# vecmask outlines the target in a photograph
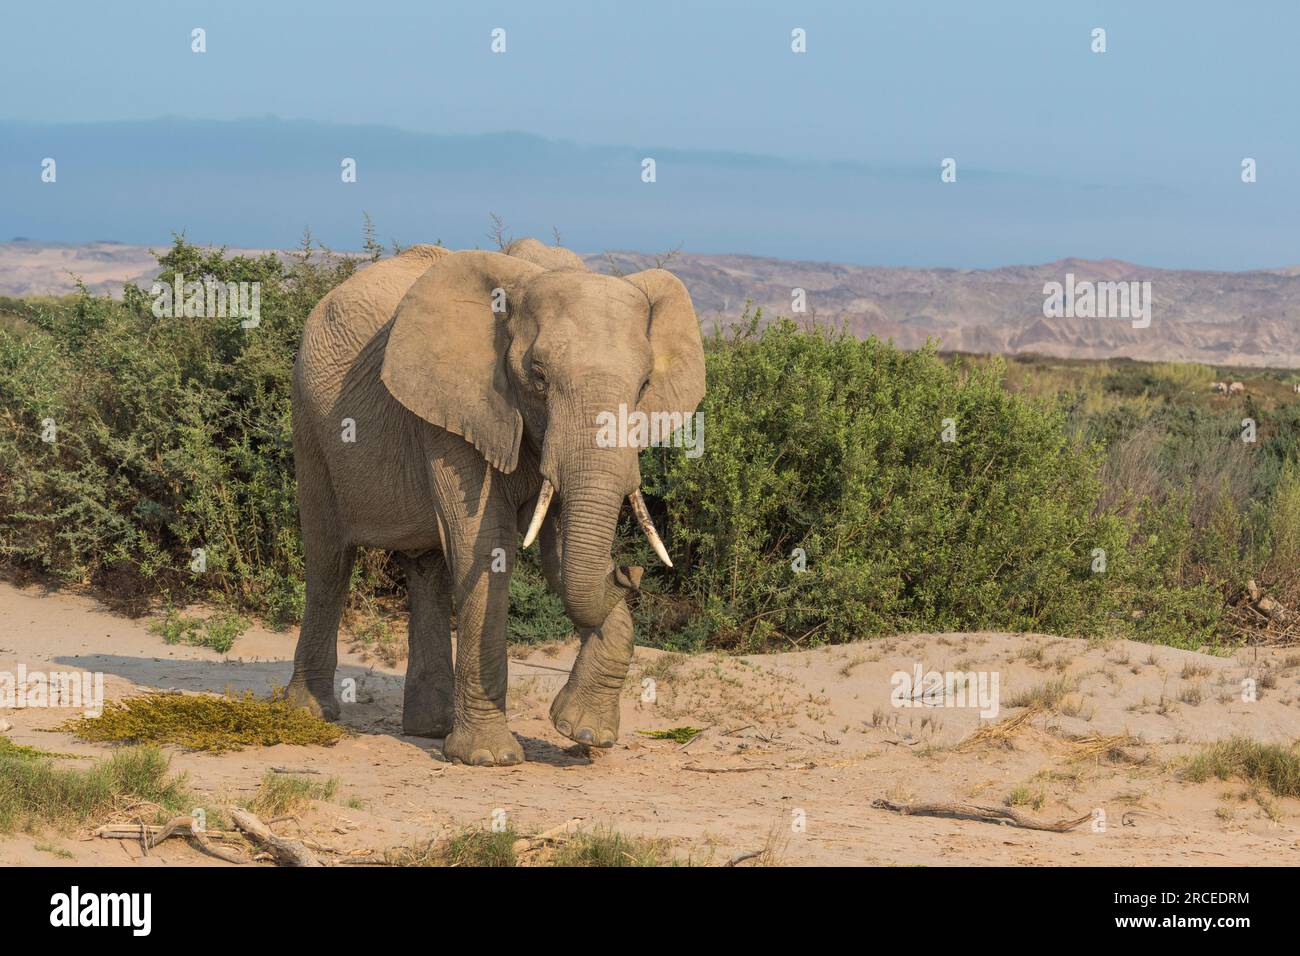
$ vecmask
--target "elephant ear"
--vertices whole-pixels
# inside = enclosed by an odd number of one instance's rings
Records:
[[[419,277],[396,308],[385,348],[381,379],[397,402],[421,418],[471,442],[494,468],[509,475],[516,467],[524,422],[515,404],[506,371],[506,355],[509,343],[505,312],[493,312],[494,299],[508,308],[512,290],[542,270],[538,265],[498,253],[473,251],[449,254]]]
[[[671,273],[662,269],[652,269],[626,276],[626,280],[644,292],[650,303],[649,337],[654,357],[654,365],[646,391],[637,409],[650,415],[656,412],[678,412],[685,416],[694,412],[705,393],[705,363],[698,320],[689,295],[683,283]]]

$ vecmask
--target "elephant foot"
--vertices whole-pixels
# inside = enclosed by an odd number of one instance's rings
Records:
[[[456,726],[447,737],[443,746],[443,754],[448,760],[472,766],[507,766],[522,763],[524,759],[522,747],[502,720],[471,726]]]
[[[285,699],[292,705],[306,710],[316,716],[329,721],[337,721],[340,716],[340,705],[333,692],[333,681],[307,681],[294,676],[285,691]]]
[[[572,679],[558,692],[550,708],[550,717],[555,728],[566,737],[584,745],[608,748],[613,746],[618,737],[620,695],[618,691],[604,688],[590,689],[575,684]]]

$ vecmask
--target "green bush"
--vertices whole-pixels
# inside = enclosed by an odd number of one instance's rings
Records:
[[[1300,601],[1300,408],[1283,385],[1261,381],[1288,400],[1225,406],[1209,399],[1204,366],[1047,362],[1032,395],[1036,365],[1019,358],[1008,372],[998,359],[941,358],[931,347],[915,352],[756,316],[708,340],[703,457],[687,459],[680,448],[651,448],[642,455],[643,484],[677,566],[661,569],[629,517],[620,528],[619,560],[651,567],[634,608],[642,639],[670,648],[782,649],[899,631],[995,628],[1085,635],[1116,633],[1188,647],[1240,637],[1233,606],[1250,578],[1294,608]],[[300,619],[304,598],[291,439],[290,374],[304,319],[323,294],[355,272],[358,260],[304,252],[294,258],[229,256],[178,240],[160,259],[162,277],[261,283],[261,324],[242,330],[238,319],[155,318],[147,291],[128,286],[121,302],[82,292],[66,299],[0,303],[0,346],[0,563],[94,585],[127,606],[208,597],[227,609],[208,633],[170,616],[158,625],[177,640],[207,641],[228,649],[242,610],[283,625]],[[527,552],[512,579],[510,637],[536,643],[567,636],[571,625]],[[400,599],[403,577],[387,555],[365,549],[353,580],[358,607],[374,609],[376,595]],[[1259,442],[1241,443],[1241,418],[1258,422]],[[205,571],[189,570],[197,548],[204,549]],[[807,568],[794,570],[794,549],[803,549]],[[949,419],[955,441],[940,440]]]
[[[1098,451],[1067,438],[1062,407],[1015,396],[1002,388],[1000,365],[972,367],[942,361],[931,347],[909,353],[879,342],[818,330],[804,332],[787,320],[760,329],[758,317],[709,343],[703,457],[688,460],[678,449],[651,449],[643,459],[644,483],[663,503],[678,565],[660,584],[659,592],[690,600],[707,622],[709,643],[745,648],[804,645],[901,630],[1043,629],[1066,634],[1095,634],[1105,619],[1106,576],[1092,571],[1094,548],[1112,553],[1123,547],[1124,527],[1116,518],[1091,514],[1098,494]],[[806,553],[806,571],[792,568],[796,548]],[[955,441],[940,440],[947,421],[953,423]]]
[[[83,292],[71,307],[43,309],[29,316],[30,329],[0,331],[0,479],[0,558],[119,592],[219,593],[287,623],[302,610],[301,561],[291,443],[290,376],[304,319],[321,295],[355,270],[355,260],[312,257],[309,248],[288,266],[274,254],[252,258],[199,249],[180,238],[160,260],[164,283],[180,272],[186,279],[261,282],[260,326],[245,331],[237,318],[156,318],[149,293],[129,285],[121,302]],[[207,569],[200,575],[190,572],[193,550],[204,549]],[[44,425],[55,427],[54,442],[43,441]]]
[[[564,610],[562,599],[550,590],[542,573],[533,549],[521,553],[511,577],[509,588],[510,607],[507,627],[510,641],[515,643],[536,644],[567,638],[574,630]]]

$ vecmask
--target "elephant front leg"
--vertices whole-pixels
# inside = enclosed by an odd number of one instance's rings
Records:
[[[625,603],[617,604],[600,628],[579,630],[582,645],[568,680],[552,702],[550,716],[553,724],[562,735],[583,744],[601,747],[612,747],[618,738],[621,696],[634,649],[633,627],[630,613]]]
[[[583,744],[611,748],[618,738],[621,697],[634,649],[634,633],[631,616],[626,603],[618,603],[599,629],[579,629],[581,647],[568,680],[552,702],[549,714],[553,724],[562,735]],[[557,526],[549,517],[543,525],[540,540],[543,571],[552,590],[560,594],[561,549]]]
[[[508,665],[506,641],[509,581],[515,531],[512,521],[507,533],[483,536],[490,542],[481,553],[459,560],[453,558],[452,572],[457,581],[457,637],[452,729],[444,744],[444,755],[449,759],[470,765],[485,766],[518,764],[524,760],[523,749],[507,727],[506,712]]]

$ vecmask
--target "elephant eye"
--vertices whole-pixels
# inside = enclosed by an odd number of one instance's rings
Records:
[[[531,373],[534,379],[534,387],[539,391],[544,391],[547,383],[544,369],[541,365],[534,363],[531,368]]]
[[[650,379],[647,377],[640,387],[637,399],[639,403],[644,397],[648,387]]]

